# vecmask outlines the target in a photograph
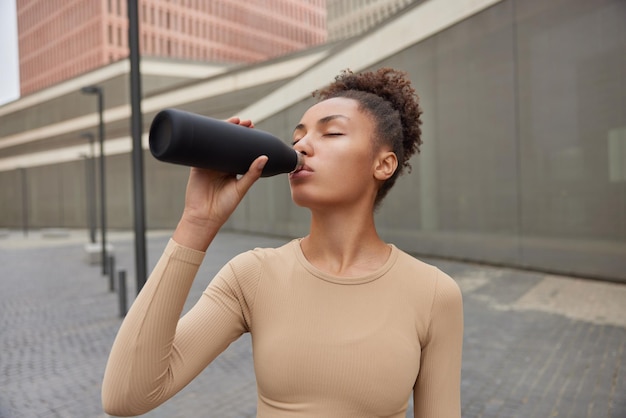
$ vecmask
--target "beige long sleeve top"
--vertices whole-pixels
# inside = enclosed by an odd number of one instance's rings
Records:
[[[460,380],[463,322],[461,293],[455,282],[441,271],[414,258],[393,246],[389,260],[376,271],[361,277],[341,278],[322,272],[306,260],[297,239],[277,249],[258,249],[241,254],[225,265],[209,285],[196,305],[179,320],[188,292],[205,253],[180,246],[171,240],[143,289],[131,308],[118,333],[107,365],[102,391],[104,409],[112,415],[125,416],[142,414],[156,407],[182,389],[233,341],[245,332],[251,332],[258,391],[257,417],[261,418],[300,417],[404,417],[412,391],[416,417],[460,417]]]

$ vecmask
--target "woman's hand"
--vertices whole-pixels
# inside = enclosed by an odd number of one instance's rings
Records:
[[[247,172],[238,179],[237,176],[212,170],[197,168],[191,168],[186,190],[185,205],[182,217],[174,233],[173,239],[181,245],[204,252],[221,227],[229,218],[252,185],[260,176],[268,157],[260,156],[252,162]],[[227,120],[229,122],[252,128],[254,124],[249,120],[244,120],[234,117]]]

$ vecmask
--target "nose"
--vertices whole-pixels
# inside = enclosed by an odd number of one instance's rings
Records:
[[[313,149],[307,135],[297,141],[293,148],[297,151],[306,156],[311,156],[313,153]]]

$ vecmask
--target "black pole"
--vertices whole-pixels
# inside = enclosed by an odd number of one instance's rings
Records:
[[[97,89],[98,101],[99,125],[100,164],[100,179],[101,211],[100,215],[101,219],[101,239],[102,247],[101,251],[102,265],[102,275],[107,275],[107,270],[106,231],[107,230],[106,217],[106,192],[105,169],[104,138],[105,137],[104,130],[103,112],[104,110],[104,98],[102,89],[98,87]]]
[[[23,167],[19,169],[20,173],[21,186],[22,194],[22,223],[24,237],[28,235],[28,193],[27,180],[26,169]]]
[[[145,216],[144,179],[142,136],[141,86],[139,51],[139,31],[138,4],[137,0],[128,0],[128,11],[129,27],[128,34],[130,54],[130,79],[131,121],[133,173],[133,183],[135,247],[137,293],[141,290],[146,281],[147,276],[146,261]]]
[[[85,160],[86,164],[86,189],[87,211],[87,220],[89,232],[90,243],[95,244],[96,242],[96,201],[95,196],[96,182],[95,161],[94,140],[95,140],[94,136],[90,131],[82,134],[81,136],[88,139],[90,151]]]
[[[91,242],[94,243],[96,242],[97,214],[96,185],[97,176],[96,173],[96,157],[94,139],[92,134],[90,145],[90,187],[91,191],[90,198],[91,205],[90,210],[90,220],[91,230],[90,234]]]
[[[106,231],[107,227],[106,222],[106,192],[105,169],[104,140],[105,135],[104,130],[104,122],[103,118],[104,106],[104,96],[102,88],[98,86],[86,86],[81,89],[82,92],[86,94],[96,94],[98,98],[99,132],[100,156],[100,180],[101,228],[101,238],[102,244],[101,253],[102,275],[107,275]]]
[[[93,239],[91,219],[91,193],[90,189],[91,181],[91,173],[90,158],[88,154],[84,154],[80,153],[84,161],[85,177],[85,190],[86,212],[85,210],[86,218],[86,223],[89,237],[92,244],[94,241]]]
[[[109,291],[114,293],[115,289],[116,270],[115,267],[115,258],[113,255],[109,255],[107,261],[108,265],[109,285]]]
[[[123,318],[127,313],[127,297],[126,276],[126,272],[123,270],[119,271],[118,282],[119,309],[119,315]]]

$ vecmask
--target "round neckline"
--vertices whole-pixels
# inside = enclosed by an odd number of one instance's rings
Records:
[[[345,285],[355,285],[367,283],[375,280],[379,278],[389,271],[389,270],[395,263],[399,252],[396,246],[392,244],[388,244],[391,250],[389,256],[384,264],[377,269],[365,275],[357,276],[336,276],[322,270],[313,265],[305,256],[300,245],[301,238],[299,239],[294,239],[292,242],[296,256],[301,265],[311,274],[318,278],[331,283]]]

